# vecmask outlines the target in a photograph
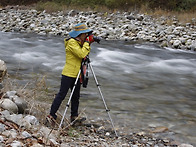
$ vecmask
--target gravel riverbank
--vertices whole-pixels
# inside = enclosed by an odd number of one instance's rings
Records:
[[[178,49],[191,50],[196,51],[196,18],[193,18],[190,23],[182,24],[178,21],[175,17],[171,18],[162,17],[158,18],[154,18],[151,16],[143,14],[136,14],[129,12],[119,13],[121,12],[111,13],[83,12],[72,10],[65,12],[58,12],[49,14],[44,11],[41,12],[33,9],[21,9],[18,7],[8,7],[4,8],[0,8],[0,31],[9,32],[15,32],[36,33],[42,35],[58,35],[66,37],[68,33],[72,30],[72,26],[80,22],[84,22],[93,30],[95,34],[105,39],[116,40],[134,40],[132,41],[140,40],[158,43],[163,47],[169,47]],[[171,21],[172,25],[168,26],[167,21]]]
[[[120,128],[116,128],[118,135],[117,137],[115,134],[113,129],[112,131],[110,122],[103,120],[96,121],[91,119],[86,121],[82,124],[73,127],[66,125],[60,130],[58,130],[58,124],[55,129],[45,126],[42,121],[32,114],[38,113],[38,115],[41,113],[38,109],[35,110],[28,111],[32,104],[32,100],[28,101],[27,99],[25,100],[15,91],[8,91],[5,93],[1,93],[1,101],[5,101],[1,103],[0,116],[0,146],[3,147],[41,147],[51,146],[52,147],[74,147],[78,146],[83,147],[93,147],[97,146],[102,147],[150,147],[194,147],[189,144],[184,144],[174,140],[165,137],[163,138],[157,137],[157,134],[162,133],[168,134],[171,133],[166,127],[158,127],[151,131],[132,132],[128,134],[122,133]],[[21,109],[21,103],[28,103],[29,107],[25,107],[25,111],[30,113],[22,114],[18,114],[18,112],[13,113],[12,111],[15,110],[15,106]],[[42,107],[46,107],[44,104],[38,103]],[[18,101],[12,101],[17,97]],[[44,115],[42,114],[41,118],[43,119]],[[2,108],[2,103],[3,105],[5,109]]]

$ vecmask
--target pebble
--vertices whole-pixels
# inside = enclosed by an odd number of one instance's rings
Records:
[[[183,144],[179,145],[179,147],[194,147],[192,145],[188,144]]]
[[[0,59],[0,90],[2,89],[2,84],[1,83],[3,80],[6,74],[7,71],[7,67],[4,61]],[[1,25],[0,25],[1,26]],[[1,28],[1,27],[0,28]]]
[[[8,7],[4,8],[0,8],[0,31],[7,32],[17,32],[32,33],[36,33],[40,35],[59,35],[64,37],[68,37],[68,33],[72,30],[74,25],[78,23],[83,22],[87,24],[90,29],[94,30],[94,34],[108,40],[118,40],[135,41],[140,40],[153,42],[158,44],[162,47],[168,47],[186,50],[196,50],[196,25],[195,19],[194,17],[190,23],[183,24],[179,23],[175,16],[172,18],[173,24],[169,26],[165,22],[165,20],[170,19],[165,17],[155,18],[149,15],[141,14],[134,14],[131,12],[125,12],[107,13],[88,11],[90,12],[78,12],[74,10],[69,10],[65,13],[66,12],[54,12],[51,14],[46,13],[46,11],[41,12],[33,9],[24,10],[17,7]]]
[[[107,131],[105,135],[107,136],[110,136],[110,133],[108,132]]]

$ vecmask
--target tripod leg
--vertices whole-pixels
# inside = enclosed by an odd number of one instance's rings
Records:
[[[91,64],[89,62],[90,68],[91,70],[96,84],[98,88],[99,92],[104,104],[106,111],[107,112],[111,123],[114,130],[116,136],[118,137],[117,133],[115,129],[114,124],[110,115],[109,111],[110,111],[107,106],[105,100],[101,91],[100,86],[98,82],[93,69]]]
[[[63,122],[68,108],[71,101],[71,99],[75,89],[77,83],[81,72],[81,70],[80,70],[75,81],[74,86],[72,90],[68,101],[66,107],[62,118],[59,126],[58,131],[59,131],[61,127]]]

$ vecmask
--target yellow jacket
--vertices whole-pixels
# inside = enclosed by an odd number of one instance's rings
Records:
[[[83,47],[81,43],[81,42],[76,40],[72,38],[68,40],[66,39],[64,39],[65,46],[66,58],[66,62],[62,72],[62,76],[63,75],[70,77],[76,78],[80,69],[82,60],[85,57],[89,54],[91,49],[89,44],[88,42],[84,42]]]

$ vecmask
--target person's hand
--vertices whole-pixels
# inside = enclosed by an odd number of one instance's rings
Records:
[[[89,43],[90,45],[93,41],[94,43],[94,39],[93,35],[91,35],[87,37],[85,41]]]

